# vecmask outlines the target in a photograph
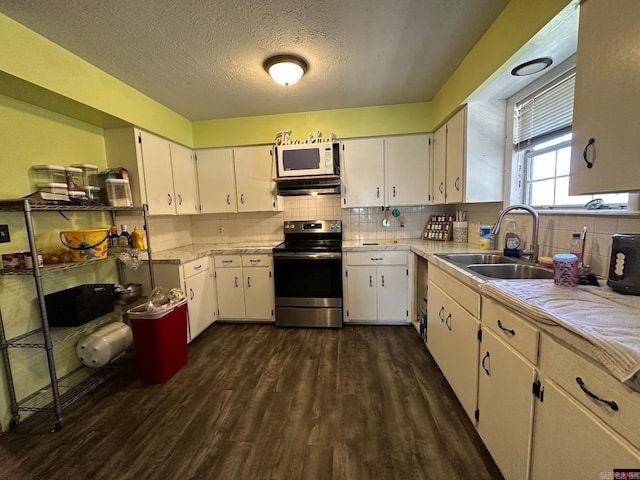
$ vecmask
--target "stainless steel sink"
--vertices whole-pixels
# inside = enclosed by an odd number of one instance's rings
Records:
[[[471,264],[467,266],[468,269],[485,277],[503,279],[549,279],[553,278],[553,271],[545,268],[527,264],[517,263],[503,264]]]
[[[512,257],[507,257],[499,254],[483,253],[460,253],[456,254],[444,254],[439,256],[444,259],[459,264],[465,265],[478,264],[509,264],[522,262],[523,260]]]

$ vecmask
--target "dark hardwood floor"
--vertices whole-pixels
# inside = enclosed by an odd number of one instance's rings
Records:
[[[419,479],[501,479],[500,474],[429,353],[411,326],[395,327],[348,326],[340,330],[310,329],[283,329],[268,325],[214,325],[189,345],[189,363],[165,384],[149,385],[140,382],[133,354],[121,359],[122,368],[115,377],[65,410],[65,427],[58,433],[50,433],[54,418],[51,413],[39,413],[21,422],[17,429],[0,435],[0,478],[15,479],[293,479],[332,480]]]

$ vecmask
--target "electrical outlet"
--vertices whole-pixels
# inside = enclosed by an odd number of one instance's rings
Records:
[[[223,226],[219,226],[218,229],[218,233],[222,235],[223,233],[224,235],[224,230]]]
[[[9,226],[5,224],[4,225],[0,225],[0,243],[6,243],[10,242]]]

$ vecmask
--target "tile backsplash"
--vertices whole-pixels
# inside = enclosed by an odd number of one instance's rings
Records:
[[[192,243],[221,243],[281,241],[283,237],[282,226],[285,220],[339,219],[343,220],[343,235],[345,240],[396,239],[414,239],[419,238],[430,215],[434,213],[453,213],[457,207],[466,210],[469,224],[469,243],[479,244],[479,225],[493,225],[502,207],[501,203],[432,206],[398,207],[401,215],[396,218],[389,212],[391,225],[388,229],[381,225],[386,213],[380,208],[359,208],[341,209],[339,195],[284,197],[284,212],[270,212],[210,214],[196,216],[165,216],[148,218],[153,250],[164,250]],[[611,246],[611,235],[616,232],[640,233],[640,216],[636,213],[617,213],[613,211],[595,214],[584,214],[540,213],[539,243],[541,256],[552,256],[556,253],[568,251],[572,232],[581,232],[585,225],[588,230],[585,251],[585,263],[590,264],[595,274],[607,276]],[[512,212],[506,217],[515,219],[523,234],[525,242],[530,243],[532,223],[530,215],[524,212]],[[496,249],[503,248],[503,235],[508,225],[504,224],[500,235],[496,242]],[[133,225],[139,223],[139,219],[119,217],[118,222]]]

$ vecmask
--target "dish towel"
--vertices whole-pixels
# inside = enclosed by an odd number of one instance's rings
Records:
[[[614,376],[638,391],[637,375],[640,370],[640,297],[623,295],[612,291],[609,287],[582,286],[571,288],[557,287],[552,280],[495,280],[486,282],[480,287],[483,294],[495,299],[532,320],[540,322],[557,324],[587,340],[592,346],[593,353]]]

